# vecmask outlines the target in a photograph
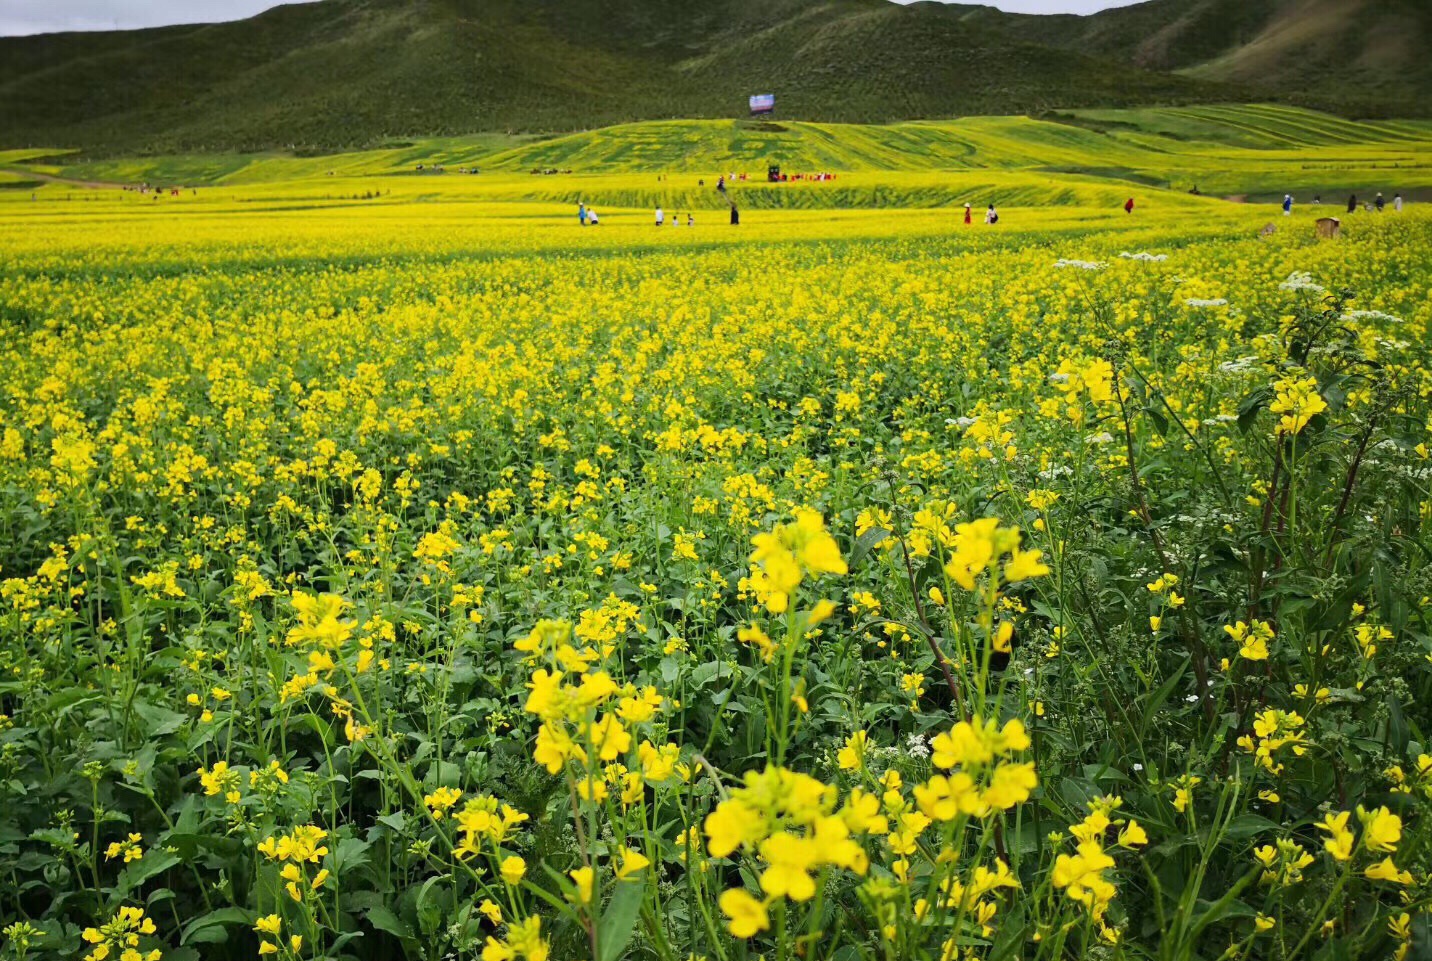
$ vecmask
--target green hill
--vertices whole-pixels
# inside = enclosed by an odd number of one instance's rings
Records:
[[[719,0],[695,5],[681,0],[327,0],[278,8],[242,22],[121,32],[0,39],[0,146],[77,146],[101,154],[284,147],[325,150],[407,138],[486,131],[568,131],[643,119],[738,117],[751,93],[775,91],[782,115],[830,122],[884,122],[922,117],[1039,112],[1050,109],[1235,99],[1239,91],[1017,39],[926,4],[903,6],[883,0]]]
[[[1292,100],[1342,107],[1347,111],[1385,115],[1428,115],[1432,86],[1432,4],[1424,0],[1153,0],[1084,17],[1009,15],[989,7],[960,6],[946,9],[967,23],[1039,43],[1112,59],[1154,71],[1177,71],[1182,75],[1245,85]]]
[[[988,7],[925,2],[903,5],[881,0],[341,0],[278,7],[246,21],[145,30],[0,39],[0,147],[75,146],[92,155],[271,149],[316,152],[475,132],[544,133],[593,129],[636,120],[739,117],[750,93],[777,92],[781,116],[816,122],[876,123],[982,114],[1038,114],[1082,108],[1187,104],[1249,99],[1253,89],[1275,98],[1339,104],[1351,112],[1425,114],[1431,85],[1426,0],[1155,0],[1086,17],[1010,15]]]
[[[1022,196],[1037,204],[1073,203],[1105,190],[1115,194],[1152,187],[1264,199],[1292,191],[1301,199],[1382,190],[1432,200],[1432,121],[1360,122],[1282,105],[1253,104],[1162,108],[1076,110],[1048,119],[980,117],[883,125],[733,120],[647,121],[557,137],[527,138],[491,134],[423,139],[371,150],[302,157],[281,151],[201,153],[108,159],[40,158],[25,152],[0,153],[0,169],[8,167],[23,181],[57,175],[79,191],[89,182],[178,184],[201,187],[252,188],[286,184],[303,197],[333,199],[367,194],[574,203],[584,198],[609,206],[644,206],[656,202],[698,208],[722,203],[712,188],[719,172],[745,172],[749,178],[736,184],[746,206],[942,206],[978,196]],[[789,174],[836,172],[836,179],[817,182],[804,179],[769,189],[762,183],[768,163],[779,163]],[[482,176],[463,176],[459,170],[480,167]],[[533,176],[531,172],[556,169],[561,175]]]

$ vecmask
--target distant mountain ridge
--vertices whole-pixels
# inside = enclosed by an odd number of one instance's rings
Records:
[[[1172,104],[1311,94],[1324,105],[1346,104],[1375,112],[1416,112],[1432,82],[1416,48],[1428,29],[1423,0],[1157,0],[1086,17],[1013,15],[987,7],[923,2],[904,6],[881,0],[324,0],[274,9],[235,23],[0,39],[0,146],[77,146],[96,153],[288,148],[303,151],[369,145],[413,136],[507,130],[556,132],[645,119],[739,116],[749,93],[776,92],[780,115],[820,121],[878,122],[975,114],[1039,113],[1067,107]],[[1405,66],[1406,81],[1397,80],[1380,58]]]
[[[1178,71],[1187,76],[1248,85],[1268,94],[1295,95],[1395,113],[1427,115],[1432,83],[1432,3],[1427,0],[1151,0],[1082,17],[1007,14],[987,6],[962,5],[947,7],[964,21],[1040,43],[1116,60],[1153,71]]]

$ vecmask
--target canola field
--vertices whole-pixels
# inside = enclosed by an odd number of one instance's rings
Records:
[[[1066,178],[1004,175],[1032,191],[994,226],[963,226],[958,209],[750,210],[739,229],[700,209],[694,226],[653,228],[649,209],[614,207],[584,229],[569,204],[379,178],[203,190],[173,199],[49,185],[0,198],[0,958],[111,961],[275,958],[524,961],[994,961],[998,959],[1316,959],[1426,956],[1432,860],[1432,489],[1432,215],[1421,206],[1345,216],[1341,239],[1318,241],[1312,208],[1255,207]]]

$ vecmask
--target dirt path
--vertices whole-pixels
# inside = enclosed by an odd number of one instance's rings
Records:
[[[21,167],[0,167],[0,171],[35,180],[51,183],[59,183],[89,189],[119,189],[130,185],[117,182],[82,180],[47,174]]]

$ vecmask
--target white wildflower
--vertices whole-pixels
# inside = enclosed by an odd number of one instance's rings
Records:
[[[1341,318],[1344,322],[1352,322],[1375,321],[1401,325],[1405,322],[1400,318],[1377,310],[1355,310],[1344,313]]]
[[[1219,370],[1224,373],[1235,374],[1247,373],[1257,369],[1260,359],[1255,355],[1246,355],[1231,361],[1225,361],[1219,365]]]
[[[1295,292],[1300,291],[1307,291],[1320,294],[1326,292],[1325,288],[1313,282],[1311,274],[1303,271],[1294,271],[1285,282],[1279,285],[1280,290]]]

